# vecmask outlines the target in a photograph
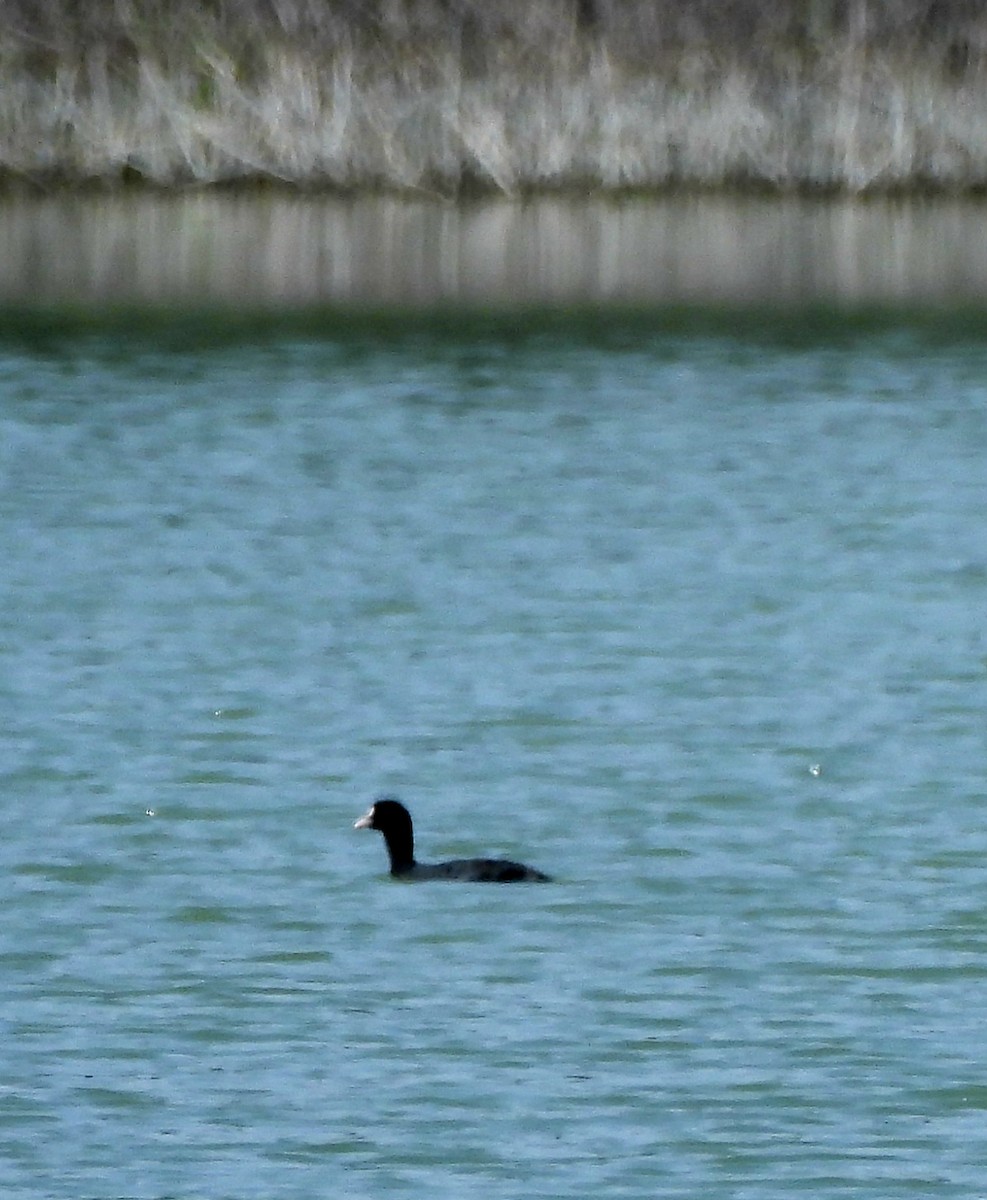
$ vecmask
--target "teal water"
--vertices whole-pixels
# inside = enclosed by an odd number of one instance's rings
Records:
[[[0,353],[0,969],[0,1187],[11,1198],[514,1197],[969,1197],[980,1193],[987,1152],[987,895],[984,762],[987,701],[987,342],[963,328],[836,318],[832,323],[665,319],[624,320],[302,323],[261,336],[203,326],[9,329]],[[378,837],[350,828],[376,792],[398,792],[415,812],[422,858],[504,853],[554,874],[550,888],[392,883]]]

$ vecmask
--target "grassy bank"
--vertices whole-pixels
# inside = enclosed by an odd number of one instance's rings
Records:
[[[857,192],[920,189],[977,189],[987,186],[987,5],[977,0],[69,0],[3,0],[0,17],[0,177],[7,185],[145,181],[162,186],[267,180],[312,187],[424,190],[450,195],[471,187],[512,192],[563,187],[641,188],[751,186]]]

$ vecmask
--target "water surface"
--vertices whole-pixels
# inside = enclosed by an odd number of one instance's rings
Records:
[[[841,305],[954,305],[987,299],[987,243],[983,202],[945,199],[923,202],[717,197],[630,197],[616,201],[576,198],[505,199],[454,205],[431,198],[338,199],[279,193],[238,195],[207,192],[174,195],[114,194],[93,197],[70,194],[0,200],[0,304],[243,306],[483,306],[623,304]]]
[[[0,1180],[8,1197],[463,1197],[968,1197],[979,1192],[987,1147],[985,803],[987,345],[964,328],[841,320],[737,336],[732,319],[687,321],[653,317],[542,321],[313,321],[257,338],[98,330],[7,335],[0,364],[0,895],[3,907]],[[423,858],[493,852],[527,860],[558,877],[547,888],[394,884],[378,838],[350,828],[376,791],[401,793],[416,815]]]

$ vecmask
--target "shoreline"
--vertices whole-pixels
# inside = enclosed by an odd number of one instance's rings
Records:
[[[819,0],[813,5],[689,4],[681,0],[509,0],[486,14],[478,0],[410,0],[264,4],[246,0],[230,16],[187,0],[90,0],[83,19],[66,0],[8,0],[0,52],[0,193],[131,190],[261,189],[341,196],[383,194],[452,199],[476,196],[652,195],[977,196],[987,193],[987,14],[970,16],[958,0],[940,0],[934,25],[917,25],[910,0]]]
[[[855,189],[835,183],[823,185],[802,181],[774,183],[756,179],[730,179],[723,182],[674,181],[628,185],[607,185],[581,181],[523,184],[510,189],[470,177],[449,190],[423,185],[393,185],[377,180],[342,185],[322,178],[293,180],[246,172],[215,179],[166,181],[146,178],[127,169],[120,176],[74,177],[64,172],[45,175],[7,174],[0,166],[0,206],[33,200],[176,200],[203,195],[234,200],[292,200],[346,204],[385,201],[453,206],[466,206],[501,201],[522,205],[546,202],[613,205],[713,201],[757,202],[850,203],[864,207],[868,205],[942,203],[987,204],[987,177],[968,182],[937,183],[924,177],[882,185],[871,185]]]

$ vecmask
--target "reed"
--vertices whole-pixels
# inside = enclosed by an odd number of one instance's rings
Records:
[[[146,182],[164,187],[267,180],[313,188],[422,190],[454,195],[470,188],[517,192],[556,188],[648,189],[733,186],[866,191],[984,188],[987,180],[987,6],[956,0],[499,0],[129,0],[6,0],[0,13],[0,180],[47,184]]]

